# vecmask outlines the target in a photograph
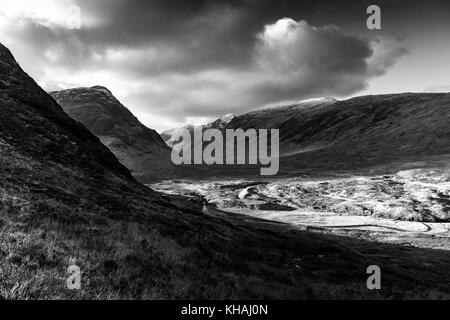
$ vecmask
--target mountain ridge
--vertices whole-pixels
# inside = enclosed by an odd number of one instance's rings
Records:
[[[93,133],[109,148],[126,167],[130,169],[135,177],[143,183],[173,175],[178,170],[170,161],[170,149],[156,131],[145,126],[106,88],[101,86],[85,87],[50,92],[51,96],[62,106],[65,112],[88,128]]]
[[[329,98],[309,100],[290,105],[260,109],[235,117],[221,130],[232,129],[278,129],[280,133],[280,174],[295,174],[304,170],[320,173],[325,171],[342,170],[363,170],[375,166],[389,166],[389,163],[398,164],[423,161],[425,165],[429,159],[450,154],[450,125],[450,93],[400,93],[398,94],[370,95],[352,98],[341,101]],[[220,166],[213,166],[211,174],[218,175],[225,174],[227,170],[221,170]],[[237,174],[245,174],[242,170],[250,170],[248,166],[241,166],[242,171],[237,167]]]
[[[158,193],[138,183],[112,153],[94,134],[66,114],[60,106],[21,69],[12,56],[0,45],[0,274],[0,299],[18,300],[69,299],[73,300],[124,299],[160,300],[165,299],[224,299],[387,298],[392,296],[404,298],[428,297],[432,294],[447,298],[450,294],[449,255],[444,251],[408,248],[340,237],[300,230],[287,225],[221,211],[211,207],[209,214],[202,212],[202,199]],[[373,262],[383,266],[384,283],[392,290],[372,294],[365,288],[367,260],[364,254],[371,255]],[[67,267],[75,264],[82,271],[82,287],[79,291],[67,290]],[[435,266],[423,268],[425,262]]]
[[[3,133],[12,132],[4,137],[8,138],[17,132],[21,126],[20,122],[27,120],[27,114],[34,112],[38,112],[44,121],[51,121],[64,128],[72,138],[76,138],[78,144],[92,152],[87,157],[98,158],[111,170],[119,173],[128,179],[133,180],[127,169],[117,161],[115,157],[111,155],[108,149],[101,144],[98,145],[99,139],[91,134],[85,127],[78,124],[63,112],[62,108],[22,70],[15,60],[11,52],[7,48],[2,45],[0,57],[3,76],[0,81],[0,88],[2,91],[3,98],[12,103],[18,104],[22,103],[27,105],[28,109],[21,110],[18,106],[16,112],[21,113],[21,118],[11,116],[9,121],[2,121],[2,125],[1,129]],[[70,153],[78,146],[71,143],[66,135],[57,135],[59,143],[67,146],[66,150],[60,147],[57,154],[50,146],[40,142],[36,145],[30,145],[26,138],[31,139],[27,137],[20,137],[10,141],[16,146],[29,152],[37,152],[42,156],[55,160],[66,153]],[[44,134],[43,128],[34,128],[30,125],[27,125],[28,128],[37,130],[36,135]],[[47,130],[58,130],[55,126],[50,126]],[[3,107],[3,112],[8,112],[11,110]],[[38,147],[42,147],[43,151],[37,151]],[[7,78],[4,77],[6,73]]]
[[[162,132],[161,136],[164,141],[170,148],[174,148],[178,150],[182,149],[186,142],[178,143],[178,141],[174,141],[173,136],[177,135],[183,131],[188,131],[192,137],[194,130],[198,129],[204,130],[211,129],[224,130],[228,125],[236,116],[232,114],[227,114],[209,123],[202,125],[196,125],[188,124],[180,128],[176,128],[167,130]]]

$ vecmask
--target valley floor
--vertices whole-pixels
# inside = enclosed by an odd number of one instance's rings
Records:
[[[445,250],[450,250],[450,184],[449,171],[440,169],[432,170],[418,169],[399,172],[395,175],[383,176],[335,176],[324,178],[303,177],[276,179],[269,181],[227,180],[213,181],[209,180],[197,181],[190,180],[178,181],[167,181],[152,185],[152,188],[165,193],[182,195],[205,200],[204,214],[227,217],[235,214],[288,224],[298,229],[329,233],[348,237],[400,245]]]

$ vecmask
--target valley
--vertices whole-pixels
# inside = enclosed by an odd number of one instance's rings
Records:
[[[0,300],[163,300],[162,315],[177,317],[271,316],[290,305],[298,316],[306,313],[301,300],[450,300],[450,66],[449,57],[450,2],[394,4],[384,0],[376,5],[377,24],[366,1],[252,1],[43,0],[39,1],[3,1],[0,14]],[[337,310],[312,304],[312,314]],[[344,306],[344,315],[359,313]],[[155,314],[152,302],[146,310]]]
[[[206,200],[206,214],[223,216],[239,214],[265,220],[286,223],[300,230],[309,230],[386,243],[436,249],[450,250],[450,171],[445,169],[426,169],[405,170],[392,175],[377,176],[333,175],[335,176],[277,178],[270,180],[261,179],[249,180],[243,179],[167,181],[151,185],[155,190],[171,194],[176,194]]]
[[[104,87],[80,88],[49,95],[21,68],[8,48],[0,44],[0,299],[279,299],[389,299],[450,298],[450,253],[447,240],[449,194],[447,116],[447,95],[367,97],[355,102],[309,102],[279,110],[280,118],[270,115],[229,117],[212,125],[221,130],[235,126],[271,128],[280,126],[282,145],[311,150],[301,155],[305,165],[296,158],[280,167],[280,176],[270,178],[255,177],[247,167],[229,166],[218,168],[175,168],[169,159],[170,150],[155,131],[145,127]],[[369,265],[380,265],[383,271],[383,290],[369,291],[366,284]],[[75,263],[82,271],[81,291],[71,291],[66,287],[67,267]],[[389,116],[399,103],[417,118],[382,116],[373,116],[390,100]],[[365,171],[343,170],[372,162],[377,165]],[[356,157],[354,145],[360,145],[361,157]],[[386,165],[393,154],[400,161]],[[369,137],[385,133],[375,143]],[[430,105],[431,115],[424,117],[423,112]],[[428,125],[428,129],[415,133],[416,128]],[[333,147],[317,149],[319,142]],[[383,120],[382,129],[373,124]],[[136,180],[151,184],[149,189]],[[391,122],[393,130],[384,130]],[[295,137],[289,139],[290,128]],[[242,123],[252,119],[257,123]],[[401,152],[391,153],[397,147]]]

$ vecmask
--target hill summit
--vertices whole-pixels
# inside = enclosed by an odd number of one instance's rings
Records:
[[[110,90],[101,86],[96,86],[89,88],[77,88],[49,93],[63,108],[65,112],[75,120],[79,121],[101,140],[103,144],[107,146],[126,167],[130,169],[135,178],[145,183],[157,179],[173,176],[177,169],[172,163],[170,157],[170,149],[164,142],[158,133],[142,124],[124,105],[114,97]]]

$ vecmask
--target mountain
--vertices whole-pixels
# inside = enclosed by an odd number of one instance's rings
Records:
[[[203,126],[203,128],[208,129],[216,129],[221,130],[227,127],[230,122],[235,118],[235,115],[231,114],[228,114],[214,121]]]
[[[137,183],[128,171],[94,134],[68,116],[52,97],[43,90],[21,69],[8,49],[0,45],[0,266],[1,273],[0,299],[143,299],[273,297],[302,296],[301,290],[297,288],[293,267],[285,268],[290,250],[294,256],[304,239],[294,238],[286,242],[282,237],[264,230],[264,223],[254,227],[246,223],[205,216],[201,213],[201,202],[178,197],[163,196]],[[82,270],[82,289],[76,292],[67,290],[65,269],[74,263]],[[277,262],[264,262],[268,251],[281,259]],[[261,264],[267,266],[261,271],[257,270]],[[274,279],[283,273],[287,278]]]
[[[383,95],[363,96],[341,101],[329,98],[312,99],[286,106],[272,107],[253,111],[249,113],[233,117],[230,121],[220,127],[221,130],[232,129],[280,129],[280,174],[294,175],[305,171],[313,173],[354,170],[366,170],[370,168],[382,168],[382,170],[427,166],[433,164],[446,162],[450,157],[450,93],[405,93]],[[212,166],[207,170],[209,175],[259,175],[259,169],[252,166]]]
[[[94,134],[68,116],[59,105],[22,70],[8,49],[0,46],[0,299],[259,299],[354,298],[410,298],[429,297],[433,294],[443,298],[450,296],[449,253],[437,251],[357,240],[299,230],[287,225],[219,211],[212,208],[203,213],[201,199],[160,194],[138,183],[128,171]],[[370,255],[370,263],[383,266],[383,285],[390,290],[369,293],[365,287],[367,260]],[[66,269],[75,265],[81,270],[81,289],[77,291],[68,290]]]
[[[187,141],[178,142],[173,138],[176,134],[177,136],[184,131],[188,131],[192,136],[195,129],[201,130],[212,129],[224,130],[228,125],[235,117],[235,115],[228,114],[212,122],[205,125],[196,126],[189,124],[181,128],[178,128],[167,130],[161,133],[162,138],[169,147],[174,148],[178,150],[182,149],[186,145]]]
[[[172,137],[177,136],[180,134],[184,131],[188,131],[191,135],[193,133],[196,128],[201,128],[201,126],[199,127],[192,125],[189,124],[185,126],[184,127],[171,129],[165,131],[161,133],[161,137],[166,144],[171,148],[177,147],[181,144]]]
[[[114,153],[121,163],[131,170],[134,177],[140,181],[148,183],[156,179],[172,177],[177,169],[171,162],[171,151],[157,132],[144,126],[129,110],[118,101],[108,89],[100,86],[89,88],[81,88],[71,89],[49,93],[73,119],[79,121],[93,133]]]
[[[0,44],[0,266],[2,277],[0,285],[0,299],[83,298],[149,296],[143,290],[151,283],[158,286],[152,279],[167,272],[162,266],[165,258],[161,256],[156,268],[151,267],[149,260],[144,259],[157,241],[169,243],[178,237],[181,230],[187,235],[193,231],[192,227],[201,221],[194,209],[180,209],[165,197],[138,183],[127,169],[90,131],[67,115],[60,106],[21,69],[8,49]],[[83,281],[84,289],[77,294],[69,292],[65,287],[65,269],[72,264],[76,264],[82,269],[85,276]],[[109,275],[120,273],[119,282],[114,283],[108,280]],[[146,285],[131,283],[132,277],[137,281],[147,281]],[[147,274],[149,268],[156,272],[151,277]]]
[[[450,154],[450,94],[407,93],[358,97],[343,101],[318,100],[313,104],[304,104],[258,111],[234,118],[227,128],[233,129],[266,128],[276,128],[280,130],[281,167],[285,174],[297,169],[328,170],[356,169],[393,163],[408,163],[445,157]]]

